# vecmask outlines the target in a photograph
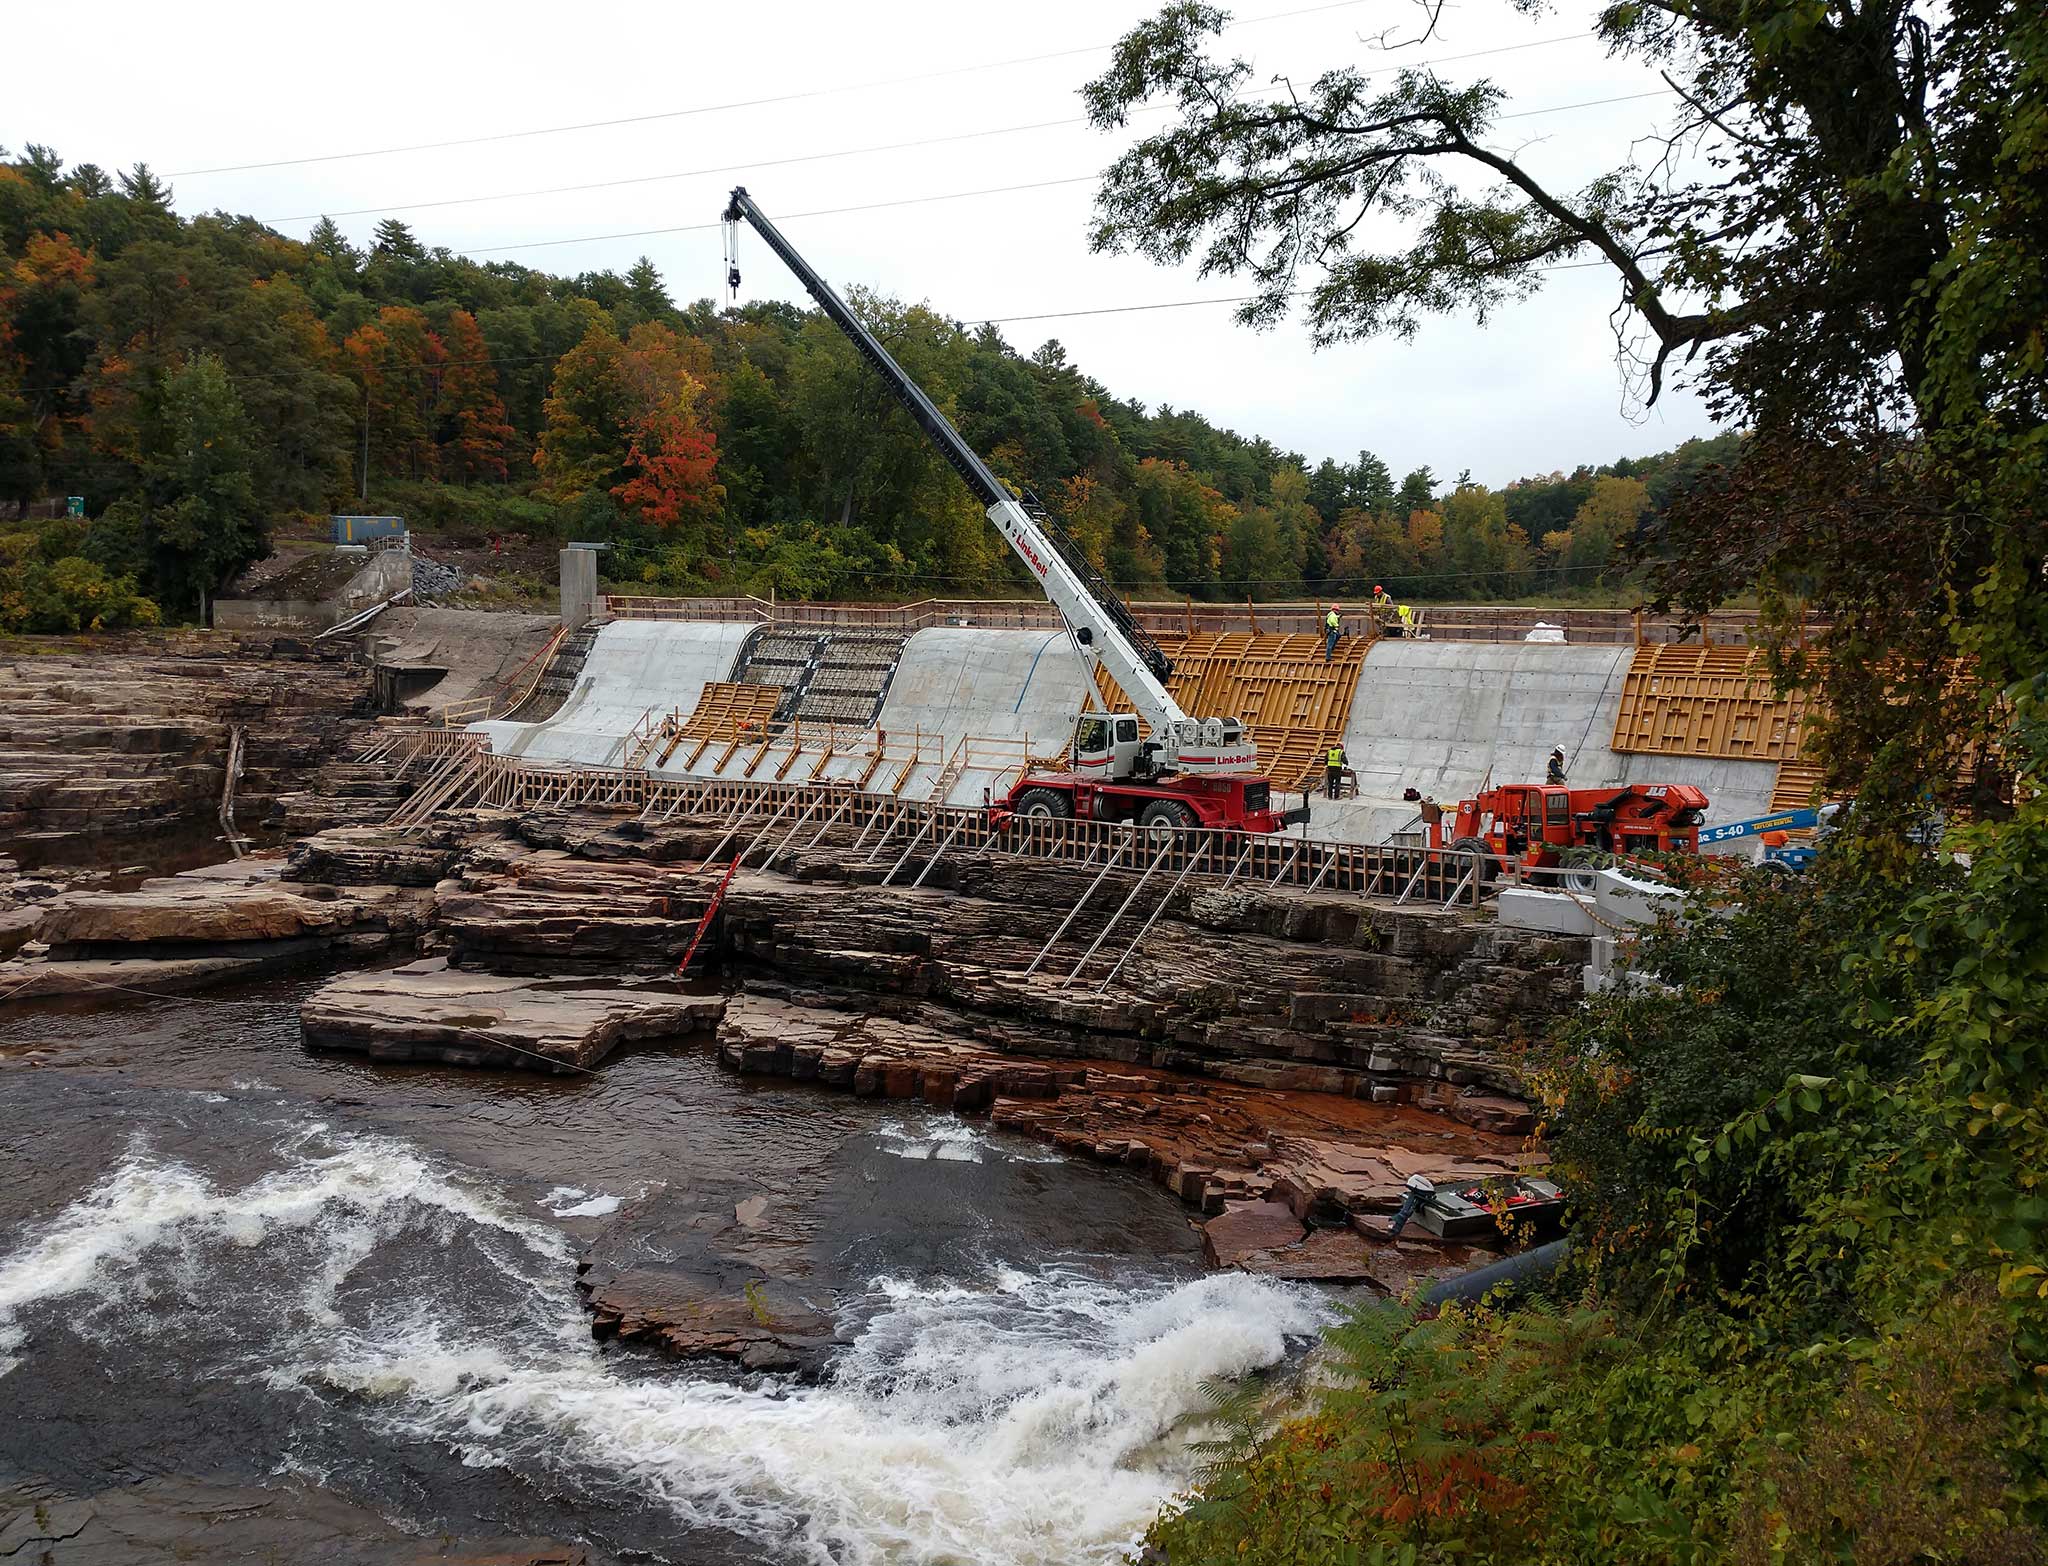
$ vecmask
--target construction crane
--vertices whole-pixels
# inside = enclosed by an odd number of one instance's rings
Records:
[[[1306,810],[1274,812],[1269,780],[1256,771],[1257,748],[1238,718],[1187,715],[1167,690],[1172,664],[1054,518],[1030,495],[1014,497],[927,395],[756,205],[744,187],[736,187],[725,210],[727,283],[738,290],[737,224],[747,222],[791,270],[825,315],[844,333],[983,505],[989,518],[1060,615],[1091,679],[1099,663],[1131,700],[1139,715],[1088,714],[1075,725],[1068,772],[1027,773],[994,808],[1001,817],[1130,821],[1159,831],[1203,827],[1267,833],[1306,817]]]

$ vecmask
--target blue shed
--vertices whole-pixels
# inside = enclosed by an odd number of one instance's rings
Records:
[[[335,515],[330,517],[332,541],[337,544],[360,544],[376,539],[401,536],[407,532],[404,518],[396,516]]]

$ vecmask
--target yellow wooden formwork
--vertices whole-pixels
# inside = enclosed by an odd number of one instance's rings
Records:
[[[1807,807],[1817,802],[1817,794],[1824,777],[1824,770],[1819,764],[1800,761],[1780,762],[1774,784],[1769,807],[1773,812]]]
[[[1281,789],[1299,789],[1320,778],[1329,747],[1342,739],[1370,643],[1362,637],[1341,637],[1333,658],[1325,663],[1323,637],[1311,634],[1255,634],[1236,632],[1197,632],[1191,635],[1161,635],[1157,639],[1175,668],[1168,689],[1184,710],[1196,716],[1236,716],[1251,730],[1260,750],[1259,768]],[[1112,710],[1129,711],[1133,706],[1110,677],[1097,670],[1104,698]]]
[[[1775,693],[1762,652],[1746,647],[1648,643],[1635,648],[1618,707],[1611,745],[1613,751],[1785,762],[1800,760],[1802,727],[1808,710],[1807,694],[1795,690],[1782,698]]]
[[[723,682],[706,683],[691,714],[676,727],[672,740],[660,756],[657,764],[666,763],[679,747],[689,742],[690,749],[684,764],[691,767],[715,742],[735,740],[744,734],[764,735],[785,692],[782,686]]]

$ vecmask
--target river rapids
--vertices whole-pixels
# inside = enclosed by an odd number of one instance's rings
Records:
[[[869,1563],[1117,1562],[1189,1477],[1209,1382],[1274,1366],[1313,1332],[1325,1308],[1314,1293],[1234,1274],[1204,1275],[1178,1204],[1134,1175],[1078,1164],[943,1116],[730,1079],[700,1049],[627,1053],[596,1078],[569,1082],[308,1057],[296,1044],[297,984],[0,1023],[0,1477],[78,1492],[164,1475],[338,1494],[419,1536],[520,1534],[584,1541],[599,1559]],[[841,1345],[817,1381],[758,1376],[595,1342],[573,1280],[586,1252],[686,1260],[713,1251],[796,1283],[834,1319]]]

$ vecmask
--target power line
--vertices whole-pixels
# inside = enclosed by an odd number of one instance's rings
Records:
[[[180,178],[455,148],[682,118],[910,84],[1102,52],[1115,46],[1113,41],[970,65],[950,67],[898,77],[820,87],[776,95],[602,120],[357,151],[175,171],[166,177]],[[1354,8],[1370,0],[1330,0],[1323,4],[1229,22],[1226,30],[1329,11]]]
[[[1156,311],[1210,305],[1241,305],[1266,296],[1250,295],[1194,299],[987,318],[961,318],[962,324],[968,326],[1014,324],[1034,321]],[[1609,267],[1610,263],[1603,261],[1564,263],[1535,267],[1530,270],[1546,273]],[[1287,291],[1286,297],[1298,297],[1313,290],[1297,288]]]
[[[1087,183],[1100,178],[1099,172],[1070,177],[912,198],[906,198],[786,214],[778,222],[929,204]],[[709,231],[722,226],[716,222],[666,226],[653,229],[523,242],[502,245],[465,247],[464,254],[494,254],[508,251]],[[1673,96],[1669,89],[1657,89],[1645,92],[1551,106],[1496,117],[1502,120],[1534,117],[1620,103]]]
[[[258,220],[270,224],[349,216],[372,215],[609,189],[813,162],[924,147],[1087,123],[1082,116],[855,148],[850,148],[692,170],[484,195],[444,198],[393,205],[302,214]]]
[[[1070,177],[1003,186],[792,213],[777,220],[786,221],[929,204],[1087,183],[1097,180],[1100,174],[1090,173]],[[522,242],[512,244],[466,248],[462,254],[475,255],[501,253],[509,251],[717,230],[723,225],[717,221],[633,231]]]
[[[1085,115],[851,148],[845,148],[689,170],[478,195],[435,198],[396,204],[269,217],[257,220],[272,225],[321,219],[397,213],[631,187],[715,175],[722,175],[928,147],[1089,124]],[[1670,95],[1666,88],[1641,93],[1501,115],[1497,119],[1515,119]],[[1168,106],[1160,105],[1134,111],[1140,113],[1164,113]]]
[[[170,171],[166,178],[186,178],[451,149],[704,115],[915,83],[1097,53],[1113,47],[1114,43],[1091,45],[992,62],[947,68],[908,76],[816,88],[790,93],[602,120],[355,151]],[[1586,39],[1596,35],[1590,31],[1400,64],[1393,64],[1361,73],[1366,78]],[[1352,8],[1368,0],[1335,0],[1331,3],[1234,21],[1225,30],[1329,11]]]

